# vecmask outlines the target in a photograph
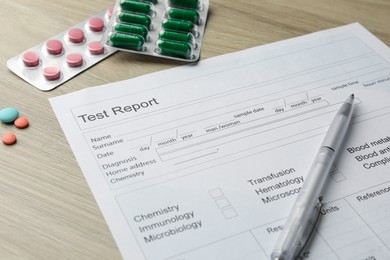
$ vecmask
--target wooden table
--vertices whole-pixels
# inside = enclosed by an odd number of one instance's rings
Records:
[[[109,0],[82,1],[78,0],[62,1],[58,0],[2,0],[0,21],[2,36],[0,42],[0,56],[2,65],[0,69],[0,107],[15,107],[25,116],[29,118],[31,124],[27,129],[19,130],[11,125],[0,124],[0,134],[12,130],[18,137],[17,144],[10,146],[0,145],[0,259],[120,259],[121,255],[82,174],[51,108],[48,102],[48,98],[89,87],[131,78],[180,65],[178,62],[122,52],[119,52],[108,58],[52,91],[42,92],[28,84],[11,72],[5,65],[7,60],[29,48],[38,44],[80,22],[112,4]],[[205,59],[220,55],[358,21],[390,47],[390,0],[384,0],[268,0],[253,0],[241,1],[211,0],[208,19],[201,57]]]

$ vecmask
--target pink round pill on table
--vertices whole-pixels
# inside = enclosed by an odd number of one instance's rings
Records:
[[[2,142],[7,145],[11,145],[15,143],[16,143],[17,140],[16,135],[10,132],[6,133],[2,136]]]
[[[56,55],[61,54],[63,50],[63,46],[61,41],[53,39],[52,40],[48,40],[46,43],[46,49],[48,53]]]
[[[72,53],[66,56],[66,61],[69,67],[78,67],[82,65],[83,63],[83,56],[81,54],[77,53]]]
[[[100,44],[101,43],[97,41],[93,41],[88,44],[88,49],[91,54],[95,55],[104,53],[104,47]]]
[[[32,51],[28,51],[24,53],[23,52],[22,59],[24,64],[28,67],[34,67],[38,66],[39,62],[39,55]]]
[[[83,42],[84,38],[84,33],[81,29],[75,28],[71,28],[67,33],[68,38],[70,42],[76,43],[80,43]]]
[[[56,80],[60,78],[61,74],[61,69],[56,66],[48,66],[44,68],[42,72],[44,77],[48,80]]]
[[[29,122],[27,118],[23,117],[19,117],[14,121],[14,125],[18,128],[21,129],[26,128],[29,124]]]
[[[96,32],[101,32],[104,28],[104,22],[101,18],[97,17],[93,17],[88,20],[88,25],[90,30]]]

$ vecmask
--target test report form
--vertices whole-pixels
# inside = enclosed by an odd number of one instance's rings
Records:
[[[190,260],[209,259],[236,260],[267,259],[280,232],[330,123],[339,107],[352,92],[356,96],[355,110],[344,146],[332,168],[320,220],[312,245],[304,255],[305,259],[390,259],[390,49],[357,23],[341,27],[202,61],[197,64],[180,67],[128,80],[87,89],[50,99],[53,108],[83,172],[125,259],[170,260]]]

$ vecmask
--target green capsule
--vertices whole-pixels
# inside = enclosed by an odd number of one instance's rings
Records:
[[[140,35],[131,34],[119,33],[113,33],[110,37],[110,41],[112,45],[112,46],[120,48],[130,49],[134,49],[137,50],[141,49],[144,43],[144,38]]]
[[[148,34],[148,31],[146,27],[142,25],[132,24],[127,24],[119,23],[115,25],[114,29],[119,32],[123,32],[128,33],[141,35],[145,40]]]
[[[195,9],[198,7],[199,1],[200,0],[169,0],[169,5],[172,6],[183,7]]]
[[[146,26],[149,30],[151,23],[151,18],[147,15],[141,14],[129,13],[121,12],[118,17],[119,17],[119,20],[123,22],[132,23]]]
[[[193,37],[191,33],[183,33],[171,31],[163,30],[162,29],[159,33],[159,39],[168,40],[170,40],[184,42],[192,44],[193,41]]]
[[[120,6],[122,10],[126,11],[142,13],[147,14],[151,11],[151,6],[149,3],[133,1],[129,0],[125,0],[120,2]]]
[[[200,22],[199,13],[195,10],[181,9],[175,8],[171,8],[167,13],[169,19],[173,19],[190,21],[191,22],[195,24],[199,24]]]
[[[192,51],[191,44],[167,40],[157,40],[157,45],[160,50],[162,54],[175,57],[188,59],[191,57]]]
[[[162,24],[162,28],[168,30],[180,31],[187,32],[192,32],[194,28],[194,24],[193,23],[189,21],[185,21],[165,19]]]
[[[158,2],[158,0],[133,0],[131,1],[140,2],[147,2],[155,4],[159,3]]]

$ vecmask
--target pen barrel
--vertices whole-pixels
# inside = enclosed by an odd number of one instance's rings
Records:
[[[322,194],[329,176],[329,172],[349,125],[352,115],[354,96],[352,93],[343,104],[336,114],[330,126],[321,146],[311,167],[304,183],[295,202],[284,227],[280,236],[279,236],[271,256],[272,260],[287,260],[294,259],[301,251],[306,244],[316,223],[321,204]]]
[[[353,104],[350,102],[345,102],[341,107],[332,121],[330,125],[322,143],[322,146],[326,146],[332,148],[336,153],[340,147],[346,133],[352,116],[353,108]]]
[[[334,160],[335,156],[335,152],[331,149],[327,147],[321,147],[317,154],[315,159],[310,169],[306,179],[293,206],[285,225],[275,245],[271,258],[274,259],[286,260],[293,259],[304,246],[313,228],[314,228],[316,216],[318,212],[318,203],[326,183],[329,177],[329,171]]]

